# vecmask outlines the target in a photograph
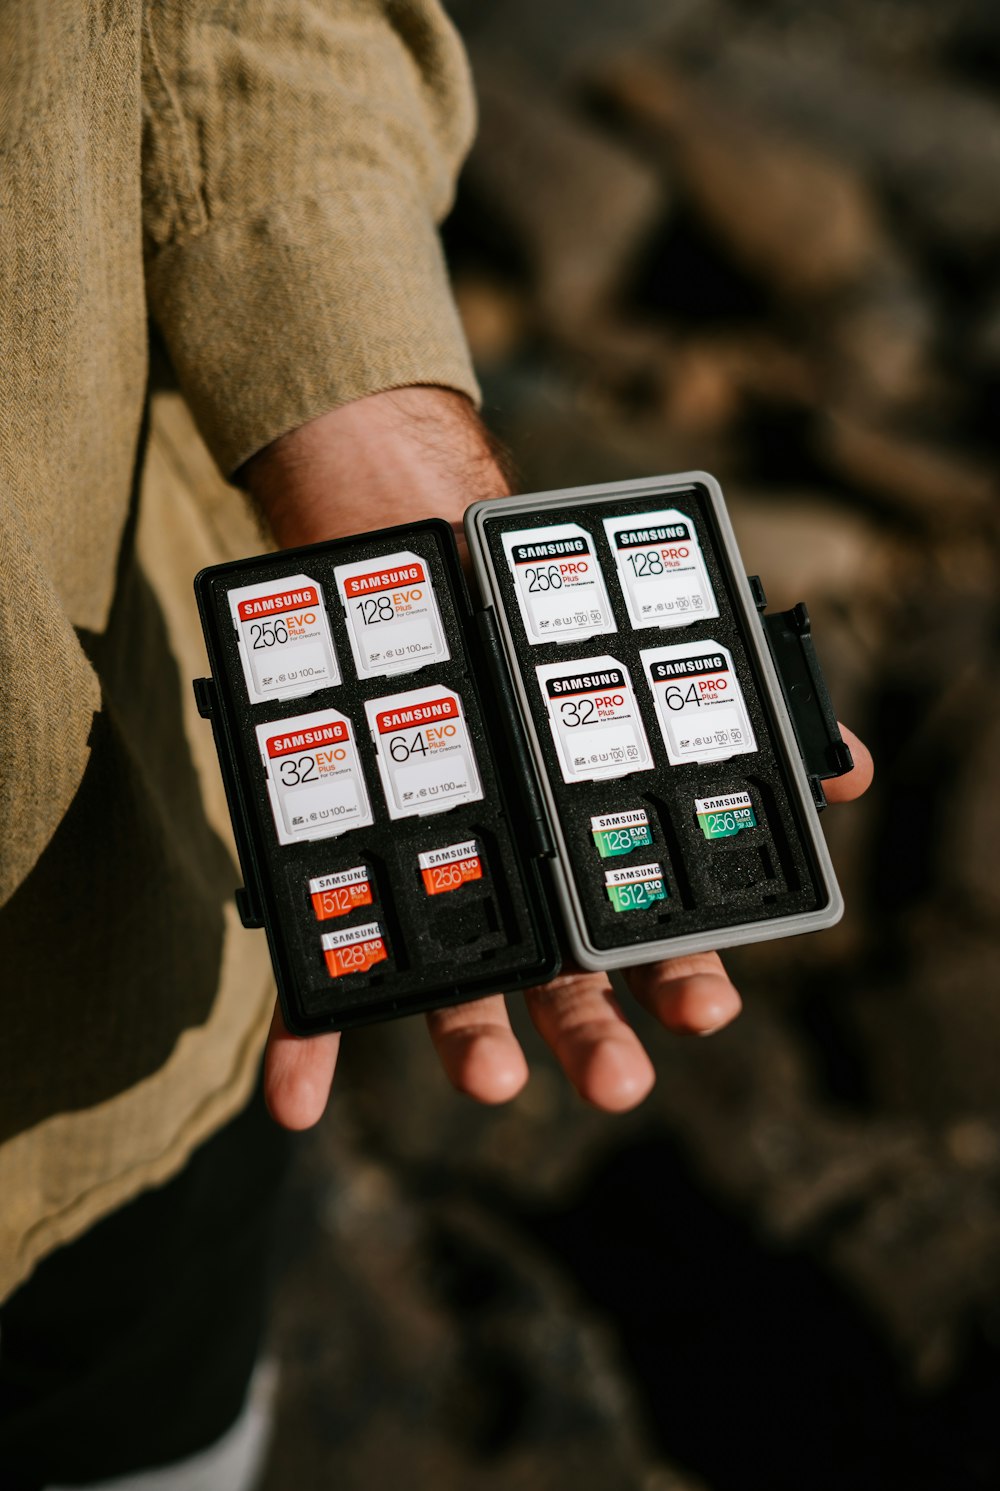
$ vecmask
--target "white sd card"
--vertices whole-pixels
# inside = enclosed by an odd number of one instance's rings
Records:
[[[717,617],[719,612],[694,524],[690,518],[673,508],[603,519],[605,532],[615,560],[619,580],[633,628],[684,626],[696,620]]]
[[[568,783],[620,776],[652,767],[653,762],[627,668],[611,656],[600,656],[535,667],[548,714],[550,726],[564,780]]]
[[[359,678],[363,679],[413,670],[429,662],[448,659],[450,655],[427,561],[412,552],[405,551],[334,568],[335,581],[346,617],[350,642]]]
[[[643,650],[640,654],[656,704],[658,718],[670,762],[675,765],[691,762],[713,762],[756,751],[757,745],[730,652],[713,640],[701,640]]]
[[[316,689],[339,684],[340,678],[322,588],[317,582],[304,575],[297,575],[229,591],[228,599],[239,642],[240,655],[250,700],[254,703],[300,696]]]
[[[530,643],[577,641],[596,634],[617,630],[603,577],[590,534],[576,524],[561,524],[506,533],[502,537],[504,551],[510,568],[525,629]]]
[[[334,836],[356,827],[373,823],[373,819],[350,722],[335,710],[329,709],[256,726],[259,750],[267,775],[267,785],[279,842],[285,844]]]
[[[483,792],[460,696],[439,684],[368,701],[364,706],[375,746],[389,814],[392,819],[443,812],[457,805],[481,800]]]

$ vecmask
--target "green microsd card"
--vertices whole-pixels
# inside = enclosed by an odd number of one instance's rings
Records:
[[[667,899],[667,890],[662,868],[658,863],[605,872],[605,885],[607,894],[615,912],[644,909],[656,902]]]
[[[746,791],[702,800],[695,800],[695,807],[698,823],[705,838],[709,840],[732,837],[742,830],[756,828],[757,822],[750,796]]]
[[[609,815],[591,817],[591,831],[599,854],[602,859],[624,855],[637,848],[646,847],[652,844],[652,835],[647,815],[644,809],[633,809]]]

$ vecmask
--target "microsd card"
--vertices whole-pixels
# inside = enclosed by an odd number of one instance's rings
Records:
[[[547,709],[549,722],[564,780],[569,783],[619,776],[652,767],[652,758],[627,668],[612,656],[595,657],[539,666],[535,670]]]
[[[661,730],[671,764],[678,765],[691,761],[712,762],[758,750],[730,651],[713,640],[701,640],[644,650],[640,654],[654,698]]]
[[[368,868],[361,865],[348,870],[313,878],[308,881],[308,890],[312,907],[317,921],[342,917],[359,908],[373,904],[373,888]]]
[[[316,689],[340,684],[340,677],[321,585],[303,574],[229,591],[228,600],[238,636],[240,655],[250,700],[254,703],[300,696]]]
[[[483,792],[460,696],[440,685],[431,686],[365,702],[365,710],[375,746],[389,814],[393,819],[442,812],[458,805],[482,799]]]
[[[618,576],[633,628],[684,626],[696,620],[717,617],[719,612],[693,520],[675,509],[667,509],[603,519],[606,535],[615,559]]]
[[[417,669],[432,661],[447,660],[450,656],[427,560],[406,551],[334,568],[334,577],[346,617],[350,642],[359,678],[365,679]]]
[[[334,977],[367,972],[373,965],[388,958],[388,952],[380,924],[376,921],[324,934],[320,940],[328,972]]]
[[[652,837],[648,816],[644,809],[634,809],[608,815],[592,816],[590,822],[595,845],[601,858],[616,857],[631,853],[634,849],[651,845]]]
[[[743,830],[757,827],[757,821],[750,795],[744,791],[695,801],[695,812],[698,824],[705,838],[709,840],[731,837]]]
[[[464,884],[482,879],[483,873],[482,862],[477,843],[474,839],[441,848],[423,852],[418,855],[418,863],[424,887],[428,895],[435,895],[459,889]]]
[[[279,842],[285,844],[334,836],[356,827],[374,822],[349,719],[329,709],[256,726],[256,736],[267,776],[267,785]]]
[[[590,534],[576,524],[561,524],[505,533],[502,540],[529,643],[577,641],[596,634],[617,630],[603,577]]]
[[[615,911],[642,910],[654,903],[667,898],[667,890],[662,867],[655,862],[642,865],[605,871],[605,889]]]

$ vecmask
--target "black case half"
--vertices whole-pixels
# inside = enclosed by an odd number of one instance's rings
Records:
[[[529,986],[553,977],[567,952],[582,968],[609,969],[656,958],[813,930],[837,921],[843,905],[819,824],[823,780],[851,769],[817,662],[805,606],[765,618],[761,582],[746,578],[718,483],[702,472],[503,499],[470,507],[465,526],[483,604],[472,607],[450,526],[433,520],[210,567],[194,580],[212,676],[194,683],[199,710],[212,724],[244,878],[236,900],[244,925],[266,930],[286,1024],[295,1033],[310,1035]],[[480,800],[399,819],[390,817],[365,705],[376,699],[433,685],[459,695],[481,778]],[[279,843],[257,728],[330,708],[350,721],[374,821],[334,835]],[[653,760],[646,768],[594,781],[564,781],[535,669],[553,662],[569,663],[607,653],[627,667]],[[390,677],[359,678],[334,577],[336,566],[385,559],[402,551],[418,556],[434,587],[451,657]],[[231,589],[275,584],[301,574],[321,586],[341,681],[289,699],[251,703],[229,600]],[[640,652],[664,643],[707,639],[729,651],[758,749],[709,764],[670,764]],[[569,522],[588,533],[613,613],[613,631],[581,641],[531,641],[525,629],[502,535]],[[602,520],[657,511],[678,510],[697,535],[719,612],[714,618],[634,627]],[[379,927],[379,960],[332,973],[323,951],[322,935],[374,923]],[[430,894],[419,856],[473,840],[477,848],[475,876]],[[364,868],[366,903],[321,920],[309,884]],[[753,824],[709,839],[693,804],[738,795],[751,801]],[[593,819],[622,812],[645,819],[642,847],[601,857]],[[643,863],[659,865],[663,880],[655,899],[612,900],[606,872]]]
[[[265,928],[286,1024],[299,1035],[338,1029],[543,982],[558,970],[560,959],[543,877],[551,848],[491,613],[472,610],[452,529],[437,519],[207,568],[194,581],[213,676],[194,684],[199,710],[212,723],[245,883],[236,900],[245,926]],[[477,801],[426,816],[390,819],[364,709],[365,702],[434,684],[460,695],[484,795]],[[279,844],[255,727],[330,708],[350,719],[374,821],[335,836]],[[304,573],[322,587],[342,682],[280,702],[250,703],[228,599],[229,591]],[[335,566],[379,559],[403,550],[422,559],[436,594],[451,658],[394,676],[359,680],[334,582]],[[369,967],[330,976],[322,950],[322,935],[376,922],[387,954]],[[478,877],[444,893],[429,895],[418,867],[420,853],[475,840],[481,868]],[[371,900],[354,911],[319,921],[308,890],[309,882],[357,868],[366,868]]]

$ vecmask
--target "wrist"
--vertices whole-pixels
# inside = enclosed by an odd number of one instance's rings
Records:
[[[288,547],[433,516],[457,523],[470,502],[510,490],[498,450],[465,396],[440,388],[413,387],[371,395],[327,413],[272,442],[242,467],[237,479],[253,498],[279,545]]]

